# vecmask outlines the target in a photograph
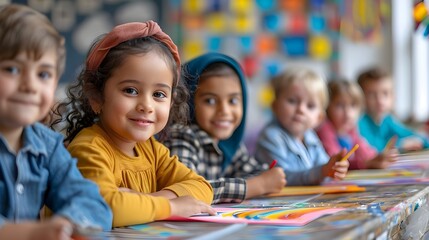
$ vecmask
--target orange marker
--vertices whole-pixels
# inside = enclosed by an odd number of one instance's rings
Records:
[[[343,157],[342,157],[340,161],[343,161],[348,159],[359,147],[358,143],[357,145],[356,143],[353,148]]]

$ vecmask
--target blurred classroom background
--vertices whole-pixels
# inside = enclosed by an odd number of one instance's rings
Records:
[[[327,79],[341,77],[354,82],[358,73],[371,66],[379,66],[392,73],[395,86],[395,114],[402,120],[413,126],[419,127],[429,119],[429,1],[415,0],[11,0],[0,0],[0,4],[12,2],[26,4],[47,15],[58,29],[66,38],[68,56],[66,70],[61,79],[57,97],[63,98],[65,86],[76,78],[91,43],[98,35],[108,32],[116,25],[124,22],[154,20],[171,36],[180,49],[183,62],[208,51],[223,52],[239,60],[247,76],[249,97],[247,121],[246,142],[251,151],[253,147],[253,142],[260,129],[270,118],[269,104],[273,96],[267,85],[270,78],[285,69],[297,66],[309,67],[324,75]]]

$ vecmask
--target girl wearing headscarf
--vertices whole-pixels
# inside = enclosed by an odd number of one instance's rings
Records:
[[[270,169],[268,165],[259,163],[249,155],[242,141],[244,132],[247,99],[246,84],[242,69],[232,57],[218,53],[207,53],[192,60],[184,65],[182,74],[186,81],[191,96],[188,102],[191,109],[191,122],[189,126],[178,124],[173,125],[169,136],[164,142],[173,155],[178,155],[181,162],[207,179],[213,187],[214,193],[213,203],[228,202],[240,202],[245,199],[271,193],[279,192],[286,184],[284,172],[279,168],[275,167]]]

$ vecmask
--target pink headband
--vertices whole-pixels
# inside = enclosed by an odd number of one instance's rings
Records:
[[[146,22],[134,22],[122,24],[117,26],[110,32],[93,48],[88,57],[86,62],[86,66],[87,70],[95,71],[98,68],[110,49],[116,46],[125,41],[138,38],[150,36],[158,40],[163,43],[168,47],[174,58],[176,62],[177,66],[177,70],[180,75],[180,59],[177,47],[168,35],[164,33],[156,22],[151,20]]]

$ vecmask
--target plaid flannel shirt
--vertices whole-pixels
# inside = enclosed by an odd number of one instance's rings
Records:
[[[213,204],[224,202],[240,202],[244,200],[246,193],[246,178],[259,174],[261,171],[269,169],[266,163],[261,164],[248,154],[246,147],[242,143],[235,154],[230,165],[222,170],[223,156],[221,151],[213,141],[211,137],[196,124],[186,126],[174,125],[170,131],[170,137],[164,143],[170,150],[172,155],[177,155],[180,161],[193,170],[208,180],[213,187],[214,193]]]

